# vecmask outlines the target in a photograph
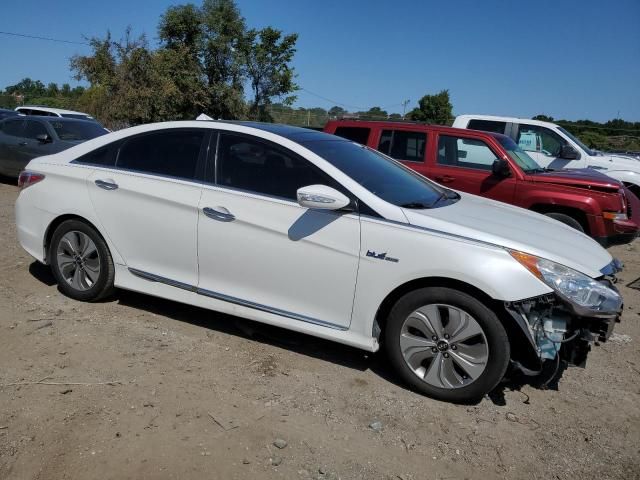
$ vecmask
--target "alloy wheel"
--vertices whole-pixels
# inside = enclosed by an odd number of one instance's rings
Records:
[[[400,347],[404,360],[416,376],[428,384],[438,388],[453,389],[466,386],[478,379],[485,370],[489,359],[489,350],[486,336],[480,324],[468,313],[454,306],[442,304],[431,304],[420,307],[409,315],[403,323],[400,335]]]
[[[98,281],[100,274],[100,259],[97,248],[95,244],[88,235],[82,232],[73,230],[63,235],[58,244],[56,255],[57,266],[61,275],[68,284],[75,289],[81,291],[85,291],[91,288]]]

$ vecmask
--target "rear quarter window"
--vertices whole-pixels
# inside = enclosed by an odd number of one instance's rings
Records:
[[[471,119],[466,127],[469,129],[498,133],[504,134],[506,127],[506,122],[487,120]]]
[[[367,144],[371,129],[364,127],[337,127],[334,134],[343,138],[365,145]]]

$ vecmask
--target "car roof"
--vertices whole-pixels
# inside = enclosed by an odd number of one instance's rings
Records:
[[[456,122],[459,120],[485,120],[516,123],[521,123],[526,122],[527,124],[543,126],[548,127],[553,127],[557,125],[552,122],[547,122],[538,120],[534,120],[529,118],[525,118],[502,116],[486,115],[464,114],[456,117]]]
[[[47,112],[61,114],[67,114],[84,115],[90,117],[87,113],[82,112],[63,109],[43,106],[35,105],[23,105],[15,108],[16,112],[19,109],[35,109]]]
[[[96,121],[82,119],[63,117],[58,117],[35,115],[21,115],[23,114],[9,117],[0,120],[2,122],[9,120],[16,120],[16,119],[46,122],[50,122],[75,123],[80,123],[85,124],[89,123],[96,124]]]
[[[396,128],[401,127],[404,129],[416,129],[426,131],[437,131],[443,133],[449,133],[458,135],[462,133],[480,136],[497,136],[508,137],[499,133],[492,135],[493,132],[465,129],[435,124],[429,124],[421,122],[401,121],[360,120],[354,119],[338,119],[336,120],[330,120],[328,123],[353,127],[361,127],[365,128],[370,126]]]

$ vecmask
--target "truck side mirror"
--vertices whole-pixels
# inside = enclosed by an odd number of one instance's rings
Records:
[[[561,159],[570,160],[575,160],[580,158],[580,156],[579,152],[574,149],[571,145],[566,144],[561,147],[559,156]]]
[[[509,164],[506,160],[502,159],[496,159],[492,165],[492,174],[499,178],[505,178],[510,177],[511,173]]]

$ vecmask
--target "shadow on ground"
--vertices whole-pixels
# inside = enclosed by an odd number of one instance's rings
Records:
[[[410,388],[401,382],[390,366],[383,351],[372,353],[323,339],[246,319],[135,292],[122,290],[117,290],[114,296],[104,301],[117,303],[218,332],[282,348],[310,357],[360,371],[370,370],[385,380],[401,388]],[[518,391],[523,395],[523,403],[528,403],[528,396],[520,389],[526,385],[557,390],[558,381],[566,367],[561,364],[555,372],[555,368],[539,377],[529,377],[512,372],[486,397],[497,406],[506,406],[505,392]],[[35,279],[48,286],[53,286],[56,282],[49,267],[33,261],[28,270]],[[542,384],[552,376],[556,377],[546,385]]]

